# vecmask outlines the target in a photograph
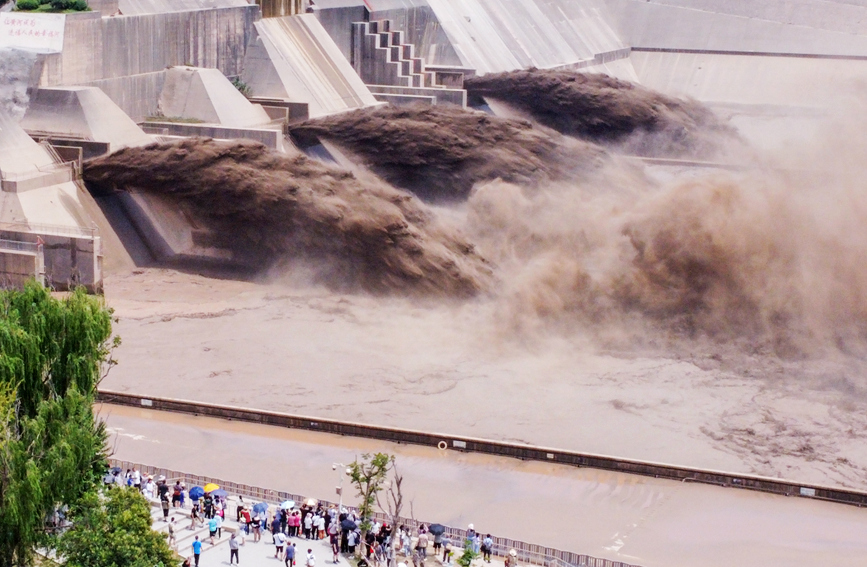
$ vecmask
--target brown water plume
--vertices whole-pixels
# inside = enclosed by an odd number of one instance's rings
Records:
[[[209,139],[197,138],[126,149],[86,163],[83,175],[88,184],[108,190],[132,188],[169,197],[213,232],[212,244],[233,250],[235,256],[264,268],[289,259],[314,261],[319,270],[319,278],[332,285],[382,292],[390,291],[455,296],[469,296],[487,287],[491,273],[486,262],[457,231],[438,222],[434,214],[415,197],[371,177],[365,178],[312,160],[298,153],[286,155],[268,150],[263,144],[241,141],[222,143]]]
[[[405,107],[386,106],[363,109],[308,121],[291,128],[292,137],[302,140],[317,137],[335,142],[358,158],[367,166],[390,183],[410,190],[423,197],[437,200],[464,199],[476,183],[498,179],[523,184],[549,179],[569,178],[599,166],[604,160],[605,152],[599,147],[535,128],[529,122],[506,119],[452,106],[419,106]]]
[[[728,344],[733,352],[774,355],[787,358],[838,353],[867,353],[867,225],[867,202],[856,176],[832,171],[787,173],[781,170],[756,168],[737,172],[712,171],[691,180],[658,185],[617,187],[617,180],[604,191],[572,184],[531,190],[499,182],[480,187],[469,201],[469,232],[483,253],[500,267],[505,306],[502,313],[511,327],[527,331],[554,324],[592,335],[615,348],[633,349],[639,345],[657,345],[670,353],[673,345],[711,344],[713,353]]]
[[[470,96],[491,98],[505,102],[529,114],[542,124],[564,134],[600,143],[621,144],[626,152],[652,157],[709,157],[719,151],[725,141],[735,138],[735,131],[719,121],[712,111],[697,101],[673,98],[632,83],[605,75],[531,68],[468,78],[464,85]]]

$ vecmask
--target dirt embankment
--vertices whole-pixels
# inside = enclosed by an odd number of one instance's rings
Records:
[[[546,179],[562,179],[571,177],[598,166],[604,161],[605,151],[599,147],[535,128],[528,122],[500,118],[475,111],[446,106],[421,106],[399,107],[388,106],[365,109],[308,121],[292,128],[293,137],[306,139],[317,137],[335,142],[351,153],[378,175],[394,185],[408,189],[425,198],[437,200],[464,199],[476,183],[498,179],[520,184],[527,184]]]
[[[248,142],[223,143],[208,139],[195,138],[172,143],[156,144],[141,148],[128,148],[86,164],[83,176],[88,183],[108,190],[130,188],[157,193],[175,199],[214,232],[215,244],[265,268],[288,261],[305,261],[314,267],[318,279],[334,287],[456,296],[468,296],[487,288],[491,273],[487,263],[458,231],[439,222],[429,208],[413,196],[371,177],[367,178],[316,162],[300,154],[285,155],[270,151],[263,144]]]
[[[674,98],[632,83],[600,74],[534,69],[521,70],[473,77],[466,80],[465,87],[471,96],[493,98],[507,103],[529,114],[537,121],[564,134],[600,143],[621,145],[624,151],[652,157],[710,157],[721,149],[726,141],[736,138],[735,130],[720,122],[711,110],[697,101]]]

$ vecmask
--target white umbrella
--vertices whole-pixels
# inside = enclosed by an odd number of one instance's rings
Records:
[[[289,510],[295,507],[295,502],[291,500],[286,500],[280,505],[281,509],[285,510]]]

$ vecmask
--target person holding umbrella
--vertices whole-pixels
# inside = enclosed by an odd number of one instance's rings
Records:
[[[431,524],[429,528],[429,533],[434,536],[433,545],[434,555],[437,555],[442,545],[442,536],[445,531],[445,527],[440,524]]]
[[[357,529],[357,523],[348,518],[344,518],[340,523],[341,531],[341,552],[345,553],[349,552],[348,536],[351,531]]]

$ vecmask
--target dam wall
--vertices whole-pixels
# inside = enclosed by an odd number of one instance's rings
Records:
[[[547,68],[573,65],[591,60],[604,53],[618,53],[620,58],[627,56],[625,45],[611,26],[607,7],[601,0],[388,0],[321,0],[316,3],[316,14],[346,57],[350,58],[353,37],[346,26],[359,21],[392,20],[392,29],[403,32],[406,42],[414,46],[416,55],[432,66],[454,66],[475,69],[478,74],[507,71],[530,67]]]
[[[625,42],[635,49],[649,48],[682,51],[704,51],[745,52],[775,54],[806,54],[836,56],[857,56],[867,54],[867,6],[835,1],[781,0],[764,0],[760,2],[708,0],[606,0],[613,18],[612,22]]]
[[[232,77],[241,75],[246,47],[254,35],[253,25],[259,16],[259,8],[253,4],[236,7],[125,16],[102,17],[96,12],[68,15],[66,19],[64,48],[62,52],[45,56],[39,85],[47,87],[79,85],[98,86],[119,106],[136,121],[155,112],[166,68],[182,65],[219,69],[226,76]]]

